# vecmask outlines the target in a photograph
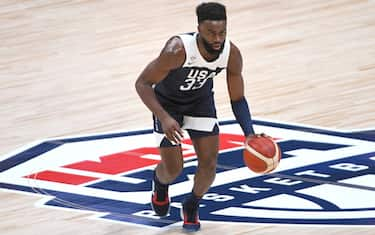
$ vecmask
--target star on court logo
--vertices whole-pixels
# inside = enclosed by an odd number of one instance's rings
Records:
[[[259,175],[251,172],[242,162],[243,138],[241,128],[233,121],[220,122],[220,148],[216,178],[208,193],[201,199],[200,218],[204,221],[286,224],[375,225],[375,130],[366,130],[354,132],[345,132],[298,125],[259,120],[255,120],[254,125],[256,132],[263,132],[277,139],[283,153],[283,157],[278,168],[269,174]],[[184,171],[170,187],[171,206],[170,215],[162,218],[155,216],[150,206],[152,172],[160,159],[157,148],[153,147],[154,139],[151,130],[137,131],[51,139],[36,142],[0,158],[0,189],[41,195],[45,198],[35,203],[39,206],[85,211],[94,213],[94,217],[110,221],[123,222],[152,227],[165,227],[181,221],[179,213],[181,202],[191,190],[193,183],[193,178],[197,165],[197,159],[190,139],[185,139],[182,144],[184,160]]]

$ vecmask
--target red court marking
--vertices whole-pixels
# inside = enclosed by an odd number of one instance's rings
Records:
[[[158,148],[152,147],[143,147],[145,148],[140,148],[122,152],[108,155],[100,157],[100,162],[93,161],[87,160],[63,166],[69,168],[80,170],[109,174],[117,174],[140,168],[157,164],[160,160],[151,159],[141,157],[148,154],[159,155],[159,151]],[[233,143],[232,141],[240,142],[243,143],[245,138],[241,135],[225,134],[220,134],[220,150],[232,148],[242,146],[237,143]],[[187,139],[182,142],[186,144],[192,145],[192,141],[189,139]],[[191,153],[187,154],[184,154],[184,157],[189,157],[195,155],[195,153]]]
[[[131,150],[112,154],[103,156],[100,157],[100,162],[88,160],[83,161],[63,166],[63,167],[85,171],[115,175],[136,169],[157,164],[161,160],[146,158],[142,157],[148,154],[155,155],[159,155],[159,151],[158,148],[152,147],[145,147]],[[86,183],[93,180],[97,180],[98,178],[52,171],[47,170],[47,171],[40,172],[29,176],[24,176],[27,178],[35,178],[41,180],[71,184],[77,185],[79,184]],[[242,146],[245,139],[243,135],[225,134],[220,134],[220,141],[219,150],[235,148]],[[187,139],[182,142],[189,145],[193,145],[191,139]],[[195,152],[192,153],[184,154],[184,158],[194,156]],[[189,149],[183,147],[183,151]]]
[[[235,148],[243,146],[245,139],[246,138],[242,135],[230,134],[221,134],[220,137],[220,141],[219,150],[223,150],[228,149]]]
[[[222,133],[221,135],[220,133],[219,146],[219,150],[223,150],[232,148],[236,148],[242,146],[245,140],[245,137],[242,135],[230,134]],[[183,140],[183,143],[191,145],[193,145],[192,140],[190,139],[185,139],[187,140]],[[233,142],[237,142],[237,143],[233,143]],[[239,141],[241,144],[238,143]]]
[[[73,185],[77,185],[89,182],[95,180],[99,179],[98,178],[73,174],[59,172],[48,170],[27,176],[24,176],[25,178],[29,178],[47,181],[69,184]]]
[[[63,166],[69,168],[87,171],[94,172],[109,174],[117,174],[132,170],[151,165],[156,164],[160,161],[159,160],[144,158],[142,158],[143,155],[150,154],[159,155],[158,149],[156,148],[145,147],[123,152],[108,155],[100,157],[100,162],[93,161],[87,160]]]

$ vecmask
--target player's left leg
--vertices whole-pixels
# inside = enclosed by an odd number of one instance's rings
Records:
[[[184,114],[183,123],[183,128],[187,130],[192,140],[196,154],[198,158],[198,165],[194,179],[194,185],[191,194],[184,200],[182,208],[184,222],[183,227],[189,230],[195,231],[200,228],[199,215],[199,202],[201,198],[208,190],[215,179],[217,158],[219,146],[219,128],[217,120],[216,111],[213,94],[208,97],[209,98],[199,100],[199,102],[191,105],[190,110]]]
[[[183,226],[185,229],[197,231],[200,227],[199,216],[199,202],[201,198],[208,190],[215,179],[216,172],[217,154],[218,156],[219,139],[218,135],[209,135],[211,136],[206,136],[192,139],[194,146],[198,159],[198,165],[196,173],[194,179],[194,185],[191,194],[187,197],[183,203],[183,215],[184,221]]]
[[[194,185],[193,190],[194,194],[201,197],[206,193],[213,182],[215,178],[216,172],[216,167],[217,159],[219,144],[219,135],[214,135],[212,136],[207,136],[198,138],[193,140],[194,147],[198,158],[198,165],[196,173],[194,179]]]

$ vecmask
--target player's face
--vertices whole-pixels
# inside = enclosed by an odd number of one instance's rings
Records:
[[[198,30],[204,46],[207,51],[211,54],[216,54],[221,53],[224,47],[224,44],[226,36],[226,21],[224,20],[205,20],[198,25]]]

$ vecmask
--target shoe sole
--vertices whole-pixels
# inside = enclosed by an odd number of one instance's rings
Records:
[[[170,215],[170,204],[167,211],[166,214],[161,215],[156,213],[155,209],[152,202],[151,201],[151,205],[152,209],[156,216],[162,217],[166,217]],[[169,200],[170,202],[170,197]]]
[[[153,194],[152,196],[151,194],[151,205],[152,209],[156,216],[162,217],[166,217],[170,215],[169,212],[170,214],[170,205],[169,206],[167,212],[164,214],[157,214],[152,202],[153,198]],[[155,186],[153,180],[152,182],[152,195],[155,189]],[[171,201],[171,199],[168,194],[168,197],[169,205]]]
[[[181,207],[180,212],[180,216],[183,222],[183,226],[182,226],[185,231],[190,232],[195,232],[199,230],[200,230],[200,223],[196,224],[185,224],[184,222],[184,218],[183,207]]]

